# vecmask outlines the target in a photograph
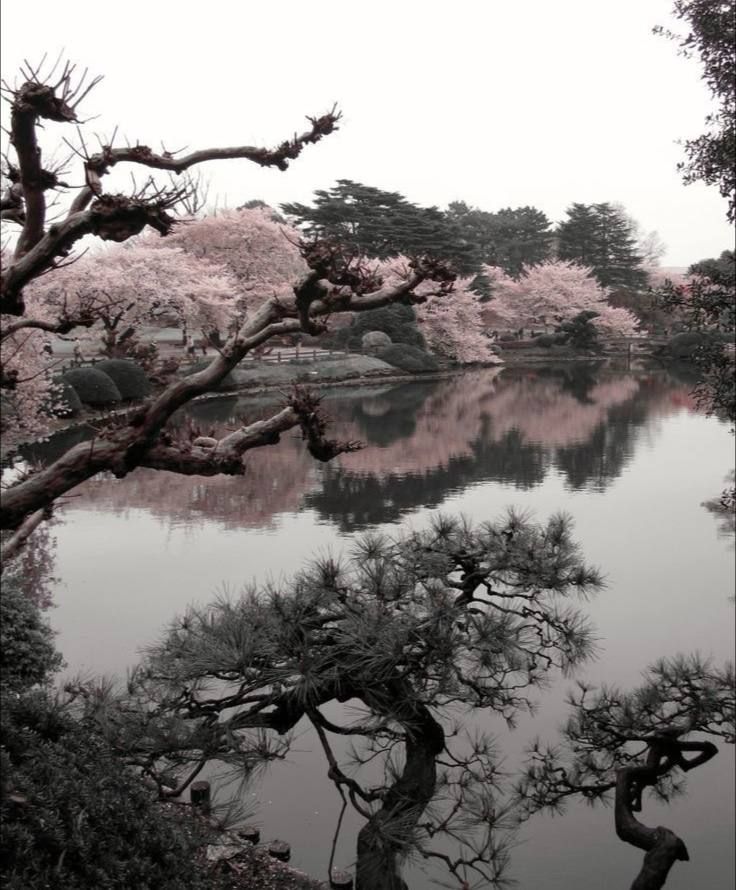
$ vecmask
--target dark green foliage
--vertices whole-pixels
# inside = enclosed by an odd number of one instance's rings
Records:
[[[549,334],[544,334],[534,338],[534,345],[539,346],[545,348],[550,348],[558,343],[558,339],[555,335]]]
[[[504,208],[496,212],[490,212],[470,207],[461,200],[448,205],[447,216],[459,227],[466,241],[474,246],[479,262],[503,268],[510,276],[519,277],[523,267],[541,263],[550,257],[552,235],[550,229],[551,223],[544,213],[533,207]],[[483,296],[491,296],[486,283],[480,275],[480,281],[474,282],[474,289]]]
[[[505,208],[496,212],[481,211],[460,201],[451,203],[446,211],[415,205],[398,193],[384,191],[347,180],[339,180],[330,191],[317,191],[313,206],[294,203],[281,206],[310,237],[331,237],[370,257],[385,258],[399,254],[416,255],[427,253],[448,261],[463,275],[476,274],[483,263],[500,266],[512,275],[519,275],[523,266],[541,262],[550,257],[551,237],[550,222],[544,213],[532,207]],[[483,295],[483,280],[479,279],[477,291]]]
[[[663,350],[668,355],[675,359],[684,361],[693,360],[701,349],[708,347],[716,343],[724,342],[723,338],[712,332],[694,330],[676,334],[670,338]]]
[[[174,890],[217,887],[210,876],[201,874],[193,859],[195,836],[202,833],[190,819],[186,823],[163,812],[135,772],[121,762],[92,720],[76,717],[69,703],[62,704],[46,686],[63,662],[53,646],[53,634],[32,598],[23,590],[19,579],[5,570],[0,601],[0,753],[3,780],[0,789],[0,883],[5,890],[28,890],[32,888],[63,888],[67,890],[157,890]]]
[[[695,390],[699,403],[710,413],[736,421],[736,377],[734,341],[736,333],[736,269],[733,250],[726,250],[718,257],[703,260],[691,266],[689,273],[694,276],[685,287],[666,286],[657,296],[660,307],[670,312],[675,312],[686,331],[672,339],[665,350],[665,355],[692,363],[700,372],[701,380]]]
[[[594,352],[600,351],[601,347],[598,330],[591,321],[600,314],[590,309],[579,313],[571,319],[560,324],[557,329],[557,342],[570,346],[574,349],[581,351]]]
[[[634,225],[622,208],[606,203],[586,205],[574,202],[567,210],[567,219],[558,226],[558,259],[571,261],[590,268],[602,287],[626,287],[638,289],[646,286],[647,276],[642,267],[642,258],[637,252]]]
[[[232,373],[228,373],[218,385],[214,389],[214,391],[227,391],[237,388],[237,384]],[[204,360],[195,363],[184,370],[184,376],[189,376],[203,370],[209,366],[211,362],[208,360]]]
[[[77,392],[70,382],[62,377],[54,379],[54,383],[61,389],[56,394],[54,400],[54,407],[53,414],[58,417],[64,418],[77,416],[83,409],[83,404]]]
[[[422,373],[436,370],[439,366],[434,356],[418,348],[404,344],[394,344],[379,350],[375,353],[377,358],[395,367],[410,373]]]
[[[707,129],[704,134],[684,144],[687,161],[678,165],[686,184],[699,181],[718,186],[721,195],[728,200],[727,217],[733,223],[736,219],[736,69],[736,3],[731,0],[677,0],[674,4],[674,15],[689,27],[689,33],[684,36],[657,27],[654,32],[662,33],[679,43],[681,53],[686,56],[698,55],[703,67],[702,77],[718,105],[717,111],[706,118]]]
[[[398,193],[385,191],[348,180],[339,180],[330,190],[316,190],[313,207],[297,203],[282,204],[281,209],[293,218],[309,237],[325,237],[335,239],[368,257],[385,258],[401,254],[412,256],[427,254],[451,262],[458,272],[465,273],[477,270],[479,260],[474,245],[466,240],[454,221],[436,207],[421,207],[412,203]]]
[[[123,400],[140,400],[151,394],[152,388],[146,373],[141,366],[129,359],[106,359],[96,364],[95,368],[108,375],[113,381],[117,387]]]
[[[55,651],[53,640],[54,634],[48,624],[41,616],[32,591],[26,593],[21,586],[22,579],[12,574],[8,567],[3,574],[2,594],[0,594],[0,675],[4,688],[14,692],[45,682],[62,664],[61,656]]]
[[[329,344],[354,352],[362,352],[362,336],[371,331],[381,331],[387,334],[394,344],[400,343],[422,348],[425,344],[424,339],[416,324],[415,310],[410,306],[395,304],[393,305],[356,314],[349,325],[336,331],[329,336]]]
[[[62,379],[73,387],[83,403],[96,407],[103,407],[121,402],[121,394],[113,380],[105,373],[94,367],[83,367],[70,369],[64,374]]]
[[[707,277],[714,285],[733,288],[736,283],[736,253],[732,250],[725,250],[716,258],[708,258],[691,265],[688,271],[688,275],[698,275]]]
[[[78,721],[43,692],[16,697],[4,695],[2,723],[3,767],[1,870],[5,890],[25,890],[36,887],[87,890],[94,887],[107,890],[203,888],[214,886],[193,865],[194,846],[180,821],[164,814],[138,776],[121,762],[92,724]]]

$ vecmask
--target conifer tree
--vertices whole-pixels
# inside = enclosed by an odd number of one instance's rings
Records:
[[[642,257],[637,253],[634,227],[623,208],[605,202],[588,205],[574,202],[567,211],[567,219],[560,224],[557,231],[558,258],[591,268],[596,278],[602,286],[617,288],[641,288],[646,285],[647,277],[642,265]]]

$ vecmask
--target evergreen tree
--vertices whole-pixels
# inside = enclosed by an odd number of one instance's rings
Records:
[[[559,225],[557,232],[559,259],[572,261],[592,269],[595,276],[602,286],[616,288],[643,288],[647,282],[646,273],[642,267],[642,258],[637,252],[634,226],[623,208],[605,202],[589,205],[574,202],[567,211],[568,218]]]
[[[409,256],[428,254],[452,262],[456,271],[465,274],[476,271],[480,263],[475,248],[456,221],[435,207],[420,207],[396,192],[388,192],[348,180],[339,180],[330,190],[316,190],[313,206],[296,203],[281,204],[281,209],[292,217],[301,230],[309,237],[332,238],[369,257],[384,259],[403,254]]]
[[[521,273],[522,267],[536,265],[550,257],[551,243],[550,221],[543,212],[533,207],[505,208],[493,213],[470,207],[465,202],[459,201],[448,205],[447,215],[461,230],[463,237],[473,245],[482,263],[502,268],[506,273],[516,277]]]
[[[533,266],[550,258],[551,222],[543,212],[533,207],[526,206],[514,209],[504,208],[493,215],[496,228],[496,259],[494,264],[501,267],[509,274],[515,277],[522,273],[523,266]]]

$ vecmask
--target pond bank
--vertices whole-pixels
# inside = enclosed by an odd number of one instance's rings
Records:
[[[423,373],[406,373],[373,357],[356,355],[345,359],[339,359],[271,364],[231,372],[232,385],[196,397],[192,402],[199,402],[225,398],[253,396],[275,391],[282,391],[295,384],[305,385],[319,390],[335,387],[355,387],[382,386],[428,380],[440,380],[460,373],[472,366],[454,367]],[[131,401],[123,407],[99,410],[85,408],[83,412],[72,418],[59,418],[51,422],[49,432],[44,438],[86,426],[99,421],[123,416],[139,404]],[[9,460],[20,447],[39,441],[39,436],[14,436],[7,431],[3,437],[0,459]]]

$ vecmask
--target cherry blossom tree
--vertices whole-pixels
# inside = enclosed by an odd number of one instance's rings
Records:
[[[210,329],[224,326],[234,317],[237,283],[227,270],[205,260],[197,260],[176,247],[154,247],[144,240],[137,241],[83,257],[79,261],[33,281],[26,290],[26,297],[52,316],[72,315],[93,321],[89,328],[77,328],[71,336],[99,346],[104,355],[116,355],[125,340],[140,333],[140,328],[162,320],[183,323],[192,328]]]
[[[637,319],[627,310],[610,306],[607,291],[600,286],[589,269],[571,262],[558,260],[524,268],[519,280],[512,280],[501,271],[484,266],[484,272],[492,282],[493,295],[491,303],[487,305],[487,313],[497,324],[515,328],[532,326],[552,322],[556,324],[570,320],[581,312],[588,310],[599,313],[593,322],[603,334],[611,336],[631,336],[637,332]]]
[[[252,312],[265,298],[291,296],[294,281],[309,271],[299,247],[301,236],[296,230],[276,218],[275,211],[268,207],[259,206],[219,212],[199,219],[185,220],[168,239],[167,244],[180,248],[190,256],[213,263],[227,270],[237,283],[237,297],[239,309]]]
[[[434,286],[430,281],[417,288],[417,323],[431,351],[461,363],[501,363],[491,348],[491,342],[484,332],[485,324],[482,315],[483,305],[478,294],[471,289],[472,277],[455,281],[450,294],[442,301],[427,298],[433,295]],[[406,257],[400,256],[377,263],[374,271],[385,280],[397,284],[407,280],[411,273],[410,261]]]
[[[130,413],[104,424],[93,444],[74,446],[58,460],[5,488],[0,503],[0,527],[13,533],[2,549],[14,553],[56,501],[86,479],[106,470],[121,478],[140,465],[192,475],[243,475],[245,453],[254,448],[275,443],[283,431],[299,426],[311,455],[324,462],[356,445],[327,438],[325,423],[318,410],[319,400],[304,390],[296,390],[282,409],[268,419],[258,421],[214,439],[167,428],[173,413],[192,399],[213,390],[246,355],[275,336],[305,332],[313,336],[325,330],[324,318],[338,312],[370,310],[399,300],[411,302],[450,292],[455,277],[443,264],[422,256],[409,260],[403,277],[387,282],[334,244],[316,241],[298,246],[304,262],[290,287],[256,287],[262,301],[232,331],[206,369],[171,384]],[[182,156],[140,145],[115,147],[112,138],[95,153],[89,152],[83,139],[76,151],[84,182],[65,211],[51,221],[47,195],[67,188],[58,170],[44,167],[37,129],[47,123],[78,124],[77,107],[97,81],[76,77],[74,65],[44,69],[44,61],[36,67],[23,63],[21,86],[6,89],[11,107],[10,143],[15,153],[6,166],[0,211],[4,220],[20,226],[20,233],[0,279],[0,313],[3,317],[2,339],[12,338],[20,332],[65,333],[97,323],[86,307],[72,306],[60,295],[53,314],[48,303],[36,304],[31,285],[47,272],[51,281],[59,276],[73,249],[84,236],[93,235],[105,241],[124,242],[150,228],[165,236],[176,228],[175,210],[187,202],[193,187],[185,177],[178,185],[163,185],[151,177],[129,194],[105,192],[104,176],[120,162],[179,175],[204,161],[240,158],[282,170],[308,146],[335,131],[340,116],[334,110],[310,120],[310,129],[272,149],[249,146],[201,149]],[[12,392],[42,375],[22,361],[3,377],[3,388]],[[222,291],[195,305],[221,308]],[[265,213],[261,211],[262,226],[269,227]]]

